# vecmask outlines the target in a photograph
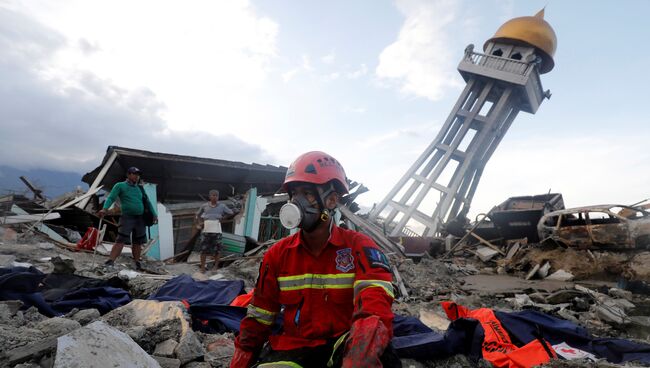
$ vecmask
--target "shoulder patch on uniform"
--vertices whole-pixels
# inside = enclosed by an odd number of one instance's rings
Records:
[[[389,272],[392,272],[387,258],[382,251],[376,248],[372,247],[363,247],[364,252],[366,256],[368,262],[371,267],[376,268],[382,268]]]
[[[342,272],[347,272],[354,268],[354,259],[351,248],[345,248],[336,251],[337,255],[336,260],[336,268]]]

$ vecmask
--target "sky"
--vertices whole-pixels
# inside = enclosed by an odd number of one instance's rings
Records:
[[[544,101],[535,115],[520,113],[486,167],[469,214],[483,213],[510,196],[562,192],[567,206],[607,203],[629,204],[650,197],[650,123],[645,110],[647,103],[650,28],[647,24],[650,1],[471,0],[247,1],[96,1],[92,0],[18,1],[0,0],[0,164],[26,169],[39,168],[85,173],[99,165],[109,144],[153,151],[286,166],[301,153],[313,150],[326,151],[344,164],[348,177],[371,188],[356,201],[367,207],[381,200],[437,134],[465,84],[456,68],[468,43],[481,47],[508,18],[533,15],[545,6],[545,17],[558,35],[555,69],[541,77],[543,87],[552,91],[552,98]]]

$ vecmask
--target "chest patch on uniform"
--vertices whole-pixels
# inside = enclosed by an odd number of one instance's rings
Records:
[[[366,256],[368,262],[371,267],[376,268],[382,268],[389,272],[391,271],[390,266],[386,257],[380,250],[372,247],[364,247],[364,252]]]
[[[336,269],[337,269],[343,272],[347,272],[354,268],[354,259],[351,248],[346,248],[336,251],[337,255],[336,260]]]

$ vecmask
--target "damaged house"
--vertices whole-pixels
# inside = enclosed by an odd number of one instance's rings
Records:
[[[283,181],[287,168],[268,165],[253,164],[215,159],[154,152],[114,146],[109,146],[101,164],[96,168],[83,176],[82,180],[90,186],[89,193],[101,188],[109,192],[113,185],[124,180],[127,168],[134,166],[142,170],[145,191],[153,203],[158,203],[159,223],[151,227],[151,238],[156,240],[148,254],[155,259],[164,259],[175,255],[186,247],[193,234],[194,215],[201,204],[206,201],[208,191],[215,188],[220,192],[220,201],[241,211],[232,219],[224,222],[224,253],[242,253],[245,245],[244,237],[249,237],[255,240],[266,240],[271,237],[283,234],[279,222],[274,216],[264,216],[267,205],[285,201],[285,196],[273,196]],[[99,209],[99,197],[89,197],[78,203],[77,207],[93,213]]]

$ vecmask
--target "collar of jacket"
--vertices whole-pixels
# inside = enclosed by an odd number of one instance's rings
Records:
[[[331,244],[335,246],[339,247],[344,245],[343,236],[343,231],[345,231],[334,224],[332,224],[330,235],[328,240],[328,244]],[[303,242],[302,237],[302,230],[301,230],[291,236],[287,247],[291,248],[299,246]]]

